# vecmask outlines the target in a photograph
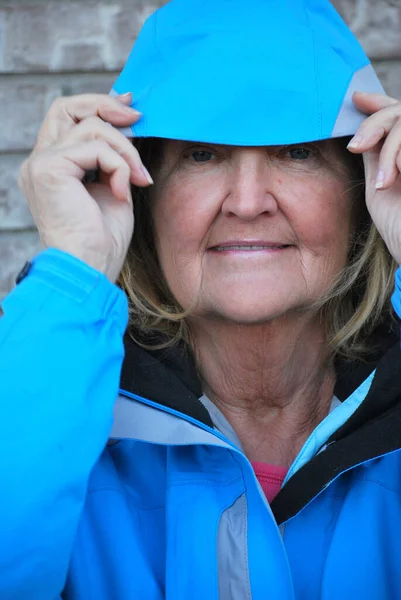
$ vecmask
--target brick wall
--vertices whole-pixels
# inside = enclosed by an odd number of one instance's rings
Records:
[[[40,249],[40,243],[28,209],[17,184],[19,166],[32,148],[40,125],[53,99],[59,96],[88,92],[107,93],[119,72],[146,17],[166,1],[162,0],[80,1],[16,0],[0,1],[0,248],[0,298],[12,288],[15,275],[26,260],[35,255]],[[335,0],[335,4],[358,37],[373,62],[389,94],[401,98],[401,0]]]

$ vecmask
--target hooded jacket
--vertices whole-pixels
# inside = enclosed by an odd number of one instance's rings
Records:
[[[370,600],[400,598],[401,514],[401,381],[398,325],[384,320],[372,337],[368,362],[338,363],[335,395],[341,402],[311,434],[290,469],[281,491],[269,505],[231,427],[203,394],[191,357],[183,346],[167,351],[145,352],[125,334],[128,320],[127,299],[120,289],[100,273],[68,254],[49,247],[23,269],[15,289],[3,300],[0,327],[0,462],[2,485],[0,519],[0,599],[5,600],[202,600],[268,600],[363,598]],[[356,80],[364,79],[366,92],[379,87],[372,68],[352,35],[329,4],[315,0],[251,1],[245,5],[254,11],[252,21],[269,23],[268,52],[284,47],[286,79],[279,79],[283,69],[274,67],[270,78],[261,77],[260,64],[266,64],[263,44],[241,38],[244,53],[234,54],[235,61],[244,55],[254,77],[236,90],[241,101],[254,101],[251,120],[233,126],[237,94],[230,94],[230,106],[224,114],[221,96],[234,79],[227,45],[221,65],[223,83],[215,103],[199,117],[199,94],[188,67],[197,63],[203,93],[212,92],[216,77],[209,77],[203,56],[215,57],[223,31],[233,45],[239,22],[248,23],[249,14],[233,0],[210,0],[197,3],[175,0],[148,21],[113,93],[128,91],[122,83],[139,82],[134,94],[136,106],[145,112],[134,134],[241,144],[290,143],[354,133],[363,117],[354,110],[349,98]],[[278,109],[284,86],[290,79],[294,85],[284,110],[261,126],[262,114]],[[401,272],[397,272],[394,307],[401,316]],[[271,87],[259,90],[263,97],[249,92],[257,78]],[[271,15],[288,21],[282,36]],[[310,75],[287,79],[294,66]],[[185,80],[191,89],[191,95],[181,96]],[[169,118],[159,112],[167,101]],[[138,69],[149,60],[152,70]],[[169,100],[169,91],[179,89]]]

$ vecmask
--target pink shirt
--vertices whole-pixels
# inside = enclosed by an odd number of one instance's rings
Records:
[[[260,462],[251,462],[252,467],[269,503],[271,503],[274,498],[280,490],[288,470],[286,467],[278,466]]]

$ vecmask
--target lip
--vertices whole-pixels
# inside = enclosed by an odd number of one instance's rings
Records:
[[[224,240],[226,241],[214,244],[208,248],[208,250],[217,251],[221,248],[223,252],[225,247],[228,251],[247,251],[240,248],[231,248],[235,246],[240,247],[256,247],[262,251],[264,250],[281,249],[291,246],[291,244],[287,244],[282,242],[261,240]]]

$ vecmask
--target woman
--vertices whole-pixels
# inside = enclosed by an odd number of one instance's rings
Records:
[[[112,94],[134,90],[126,96],[86,95],[56,100],[44,122],[34,151],[22,168],[20,181],[47,249],[24,268],[12,293],[3,302],[4,316],[0,323],[3,465],[0,598],[5,599],[227,599],[401,598],[399,579],[401,494],[399,342],[390,309],[394,270],[401,260],[401,102],[382,94],[352,93],[359,81],[367,93],[380,89],[373,71],[355,39],[329,4],[308,2],[219,1],[196,3],[174,0],[148,21]],[[400,275],[397,271],[393,305],[400,317]],[[140,138],[134,144],[115,128],[126,128]],[[85,172],[99,168],[99,180],[88,182]],[[362,154],[367,185],[360,184]],[[140,159],[137,146],[154,179],[154,183]],[[125,358],[119,387],[125,331]],[[133,236],[133,205],[137,221]]]

